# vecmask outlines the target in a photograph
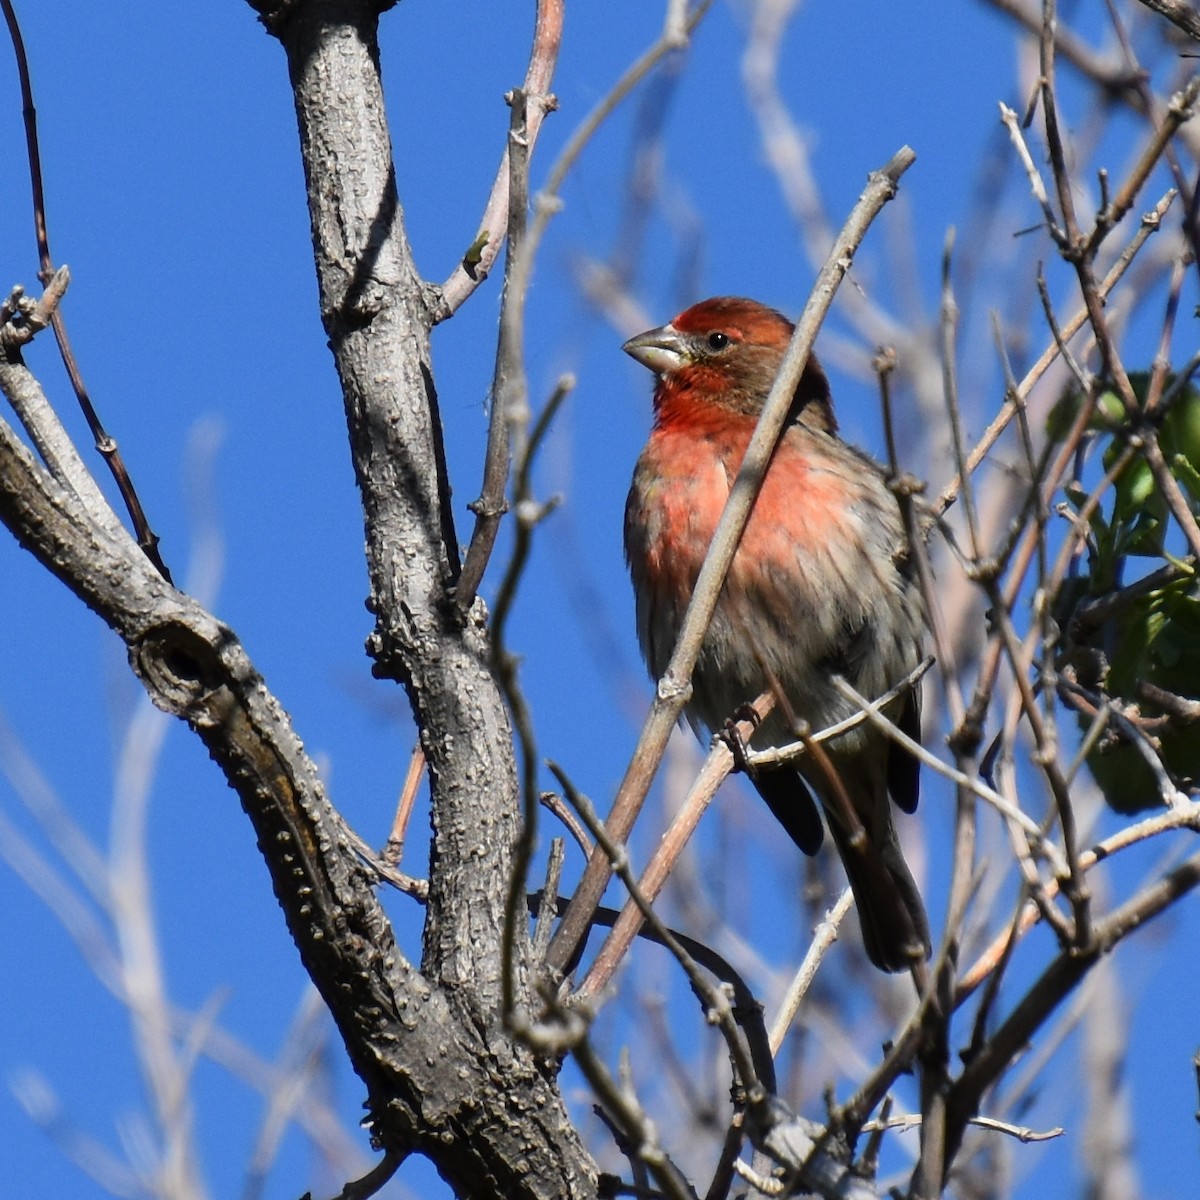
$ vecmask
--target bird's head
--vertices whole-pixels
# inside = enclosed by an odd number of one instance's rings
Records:
[[[779,312],[752,300],[738,297],[717,297],[700,302],[684,311],[666,325],[641,333],[625,343],[622,349],[660,377],[655,394],[656,410],[675,403],[708,404],[757,418],[770,391],[793,332],[793,324]],[[811,354],[795,394],[791,419],[828,432],[837,431],[828,382],[815,356]]]

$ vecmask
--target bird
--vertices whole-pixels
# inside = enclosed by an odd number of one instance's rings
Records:
[[[913,677],[924,656],[926,621],[901,511],[880,464],[840,438],[827,376],[811,353],[695,662],[685,715],[697,732],[722,733],[759,695],[771,690],[777,703],[749,738],[748,750],[793,745],[798,721],[815,733],[858,711],[833,682],[838,675],[872,701]],[[656,680],[664,674],[711,539],[794,330],[784,314],[750,299],[724,295],[699,302],[664,324],[625,341],[623,350],[655,374],[652,429],[635,467],[624,516],[624,549],[634,588],[638,638],[650,672]],[[882,730],[865,721],[825,743],[825,767],[808,754],[775,769],[748,770],[754,786],[793,842],[810,856],[823,844],[823,814],[855,898],[866,955],[883,972],[915,971],[930,955],[929,926],[922,898],[901,850],[890,806],[914,813],[919,789],[919,760]],[[910,682],[882,710],[901,731],[920,740],[920,694]]]

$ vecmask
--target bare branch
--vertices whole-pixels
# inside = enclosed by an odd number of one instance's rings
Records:
[[[86,387],[69,341],[61,311],[55,304],[48,313],[64,365],[98,451],[105,460],[116,482],[136,531],[139,546],[167,581],[171,582],[170,574],[158,550],[159,539],[150,526],[115,440],[108,433],[101,422]],[[40,264],[39,279],[49,291],[56,274],[50,251],[35,108],[29,67],[22,36],[11,0],[0,0],[13,45],[22,95],[28,164],[32,191],[35,230]]]
[[[1093,949],[1080,954],[1074,947],[1059,954],[988,1042],[984,1050],[966,1066],[961,1077],[952,1085],[948,1101],[952,1134],[957,1140],[970,1116],[974,1115],[983,1093],[1047,1017],[1086,974],[1098,956],[1115,946],[1121,939],[1200,885],[1200,855],[1195,855],[1094,925]]]
[[[772,1054],[777,1055],[812,983],[826,952],[837,938],[840,925],[853,902],[853,894],[848,887],[843,890],[836,903],[817,927],[805,957],[792,980],[770,1029],[770,1043]]]
[[[510,189],[511,183],[510,146],[507,141],[475,239],[461,261],[441,287],[436,319],[440,321],[452,316],[472,293],[487,277],[504,242],[510,221]],[[520,91],[529,97],[545,97],[549,93],[561,43],[563,22],[563,0],[539,0],[528,67]],[[524,153],[531,156],[545,115],[554,109],[552,105],[539,103],[530,105],[526,120]]]
[[[721,784],[735,765],[727,740],[715,739],[704,765],[652,856],[638,883],[639,890],[646,901],[653,904]],[[608,984],[642,925],[643,917],[638,904],[631,898],[623,908],[621,914],[578,990],[581,996],[598,996]],[[761,720],[773,706],[773,698],[769,696],[760,697],[753,706]],[[755,723],[745,718],[735,723],[739,736],[748,739],[754,733]]]
[[[1200,16],[1193,7],[1182,0],[1139,0],[1146,7],[1163,16],[1192,39],[1200,42]]]

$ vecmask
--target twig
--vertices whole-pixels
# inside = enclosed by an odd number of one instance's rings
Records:
[[[552,838],[547,864],[545,881],[536,914],[536,921],[531,950],[531,962],[541,964],[549,944],[554,919],[557,913],[559,888],[565,855],[565,846],[562,837]]]
[[[760,1079],[768,1090],[775,1089],[775,1075],[761,1006],[743,977],[730,962],[711,947],[675,929],[668,929],[671,935],[697,963],[712,975],[732,996],[735,1020],[744,1032]],[[553,1041],[546,1027],[537,1032],[543,1039],[542,1048],[561,1054],[575,1045],[571,1039]],[[612,928],[620,916],[616,909],[600,906],[596,912],[594,925]],[[573,996],[570,1002],[570,1013],[583,1013],[590,1021],[595,1007],[593,1001],[585,997]],[[655,928],[643,926],[637,937],[660,946],[666,946]],[[527,904],[531,913],[540,912],[545,894],[538,892],[527,896]],[[559,897],[556,902],[558,913],[564,911],[570,899]],[[558,1003],[557,993],[549,987],[554,1003]]]
[[[503,497],[509,466],[509,424],[515,410],[527,404],[527,387],[523,359],[524,310],[532,271],[549,219],[559,207],[558,192],[587,142],[612,111],[664,55],[678,49],[677,30],[668,30],[627,72],[574,132],[553,166],[546,184],[537,196],[533,222],[526,235],[529,178],[528,161],[530,146],[524,109],[528,101],[547,102],[553,98],[532,96],[519,90],[511,93],[513,110],[510,127],[508,237],[503,304],[492,393],[493,403],[481,496],[473,505],[477,519],[455,597],[464,612],[473,600],[489,558],[504,510]],[[701,0],[687,21],[686,30],[690,34],[713,0]]]
[[[334,1200],[367,1200],[378,1193],[391,1179],[407,1157],[404,1153],[389,1148],[379,1163],[364,1176],[357,1180],[348,1182]]]
[[[510,181],[510,149],[507,141],[480,224],[476,238],[461,261],[441,287],[435,319],[440,321],[452,316],[488,275],[503,244],[509,223]],[[550,89],[561,43],[563,24],[563,0],[539,0],[528,67],[520,90],[527,96],[545,96]],[[532,153],[544,116],[553,109],[550,105],[536,104],[528,114],[526,132],[528,153]]]
[[[532,466],[555,413],[574,385],[573,376],[563,376],[542,412],[531,435],[526,436],[527,406],[523,402],[510,413],[511,439],[519,448],[514,500],[517,511],[517,525],[513,552],[498,595],[492,634],[492,657],[495,673],[510,710],[521,748],[523,817],[508,884],[503,952],[505,962],[504,1012],[511,1020],[516,982],[511,973],[521,898],[536,842],[538,805],[546,802],[537,782],[538,756],[531,715],[519,682],[519,659],[506,647],[507,618],[531,550],[533,529],[553,507],[552,501],[539,506],[532,501]],[[525,395],[524,371],[519,352],[512,368],[520,374],[519,395]],[[502,328],[501,343],[506,340]]]
[[[72,350],[61,313],[56,307],[50,314],[50,320],[59,348],[62,360],[98,451],[107,463],[119,489],[136,532],[139,546],[162,577],[170,583],[171,576],[158,550],[159,538],[151,529],[116,442],[105,430],[93,405]],[[0,0],[13,45],[22,97],[28,163],[32,192],[35,230],[40,264],[39,277],[44,286],[49,284],[56,274],[49,246],[37,125],[30,73],[23,39],[11,0]]]
[[[1056,18],[1055,0],[1045,0],[1044,29],[1041,46],[1042,68],[1042,98],[1048,145],[1065,226],[1066,240],[1059,244],[1065,259],[1074,267],[1105,372],[1111,379],[1143,443],[1144,456],[1159,489],[1189,544],[1192,553],[1200,558],[1200,526],[1179,484],[1165,463],[1154,427],[1142,421],[1138,402],[1113,340],[1093,272],[1093,257],[1080,233],[1074,207],[1064,145],[1058,123],[1054,86],[1054,48],[1053,29]],[[1174,117],[1164,123],[1164,129],[1173,120],[1180,121],[1187,105],[1173,101]],[[1189,89],[1180,100],[1195,99],[1196,90]],[[1160,152],[1165,145],[1156,141]]]
[[[843,696],[857,705],[866,720],[923,763],[963,789],[988,803],[1007,820],[1017,824],[1031,841],[1046,857],[1057,872],[1066,872],[1066,861],[1032,818],[995,789],[990,787],[979,778],[949,765],[906,734],[881,710],[882,703],[869,701],[842,676],[833,676],[832,683]]]
[[[868,1133],[867,1143],[859,1159],[859,1166],[863,1174],[869,1178],[875,1178],[878,1172],[880,1152],[895,1101],[889,1094],[884,1099],[880,1109],[879,1119],[868,1123],[872,1128],[864,1127],[863,1131]]]
[[[932,656],[927,656],[911,671],[875,700],[865,703],[863,707],[841,721],[809,735],[807,739],[761,750],[752,750],[747,753],[747,764],[754,769],[777,766],[796,761],[807,753],[807,742],[822,743],[838,738],[846,732],[871,719],[871,715],[886,708],[899,696],[906,693],[924,678],[935,661]]]
[[[410,821],[426,763],[424,750],[418,741],[414,746],[400,793],[392,826],[388,839],[379,856],[381,862],[390,868],[398,867],[403,855],[407,828]]]
[[[1171,779],[1162,761],[1155,744],[1145,732],[1123,712],[1120,704],[1111,700],[1104,701],[1101,696],[1079,685],[1073,678],[1063,677],[1057,681],[1057,691],[1070,705],[1089,715],[1096,713],[1103,702],[1108,718],[1119,727],[1126,740],[1136,749],[1153,776],[1162,803],[1169,807],[1187,806],[1188,801]]]
[[[349,847],[364,865],[377,879],[388,883],[424,905],[429,899],[429,881],[404,874],[376,854],[371,846],[337,812],[333,821]]]
[[[1018,932],[1025,907],[1024,894],[1024,888],[1009,924],[1009,937],[987,980],[987,984],[973,1018],[971,1035],[964,1058],[972,1058],[986,1042],[987,1033],[992,1024],[992,1014],[999,999],[1001,985],[1018,943]]]
[[[561,376],[528,435],[514,422],[513,437],[517,467],[513,487],[513,507],[516,513],[516,528],[513,551],[503,577],[497,589],[492,618],[493,641],[499,647],[504,647],[507,623],[532,545],[532,531],[558,504],[556,496],[541,504],[535,501],[532,488],[533,466],[555,416],[575,386],[575,377],[569,373]]]
[[[1036,748],[1033,759],[1041,769],[1055,802],[1055,807],[1062,832],[1063,849],[1068,867],[1066,895],[1071,904],[1075,922],[1071,937],[1076,947],[1083,949],[1090,945],[1092,929],[1090,898],[1080,865],[1075,813],[1071,793],[1058,762],[1057,741],[1053,728],[1045,719],[1038,705],[1028,674],[1033,655],[1021,642],[1012,623],[1011,614],[1000,595],[999,589],[993,586],[989,593],[993,601],[993,618],[1011,664],[1015,687],[1010,708],[1015,713],[1019,708],[1033,735]],[[1006,732],[1014,733],[1015,720],[1006,721]],[[1025,641],[1030,643],[1036,635],[1036,628]]]
[[[568,831],[586,858],[592,854],[594,847],[582,825],[556,792],[542,791],[539,797],[540,803],[560,821]]]
[[[1019,159],[1027,175],[1034,198],[1042,209],[1048,231],[1053,239],[1061,245],[1064,240],[1064,235],[1058,224],[1058,217],[1052,208],[1046,188],[1026,142],[1021,127],[1021,123],[1015,111],[1002,102],[1000,108],[1001,119],[1008,131]]]
[[[951,269],[955,232],[952,227],[946,234],[943,248],[940,326],[941,338],[941,364],[943,377],[944,401],[949,421],[952,446],[959,477],[964,479],[962,498],[971,546],[971,555],[977,564],[981,558],[980,531],[974,496],[966,469],[966,455],[957,385],[956,360],[956,335],[958,312],[953,290]]]
[[[833,908],[827,911],[824,919],[817,927],[805,956],[790,984],[770,1029],[769,1038],[772,1055],[778,1054],[827,950],[837,938],[840,925],[853,902],[853,894],[848,886],[843,891]]]
[[[1137,88],[1138,80],[1136,73],[1109,57],[1101,57],[1068,29],[1056,29],[1054,33],[1057,52],[1086,78],[1102,89],[1106,96],[1124,101],[1136,112],[1144,114],[1146,110],[1145,100]],[[1040,36],[1042,28],[1041,6],[1023,3],[1019,0],[990,0],[991,6],[1011,16],[1029,32]]]
[[[1200,833],[1200,801],[1192,801],[1124,828],[1080,855],[1080,867],[1085,871],[1124,849],[1148,840],[1170,830],[1184,828]],[[1037,906],[1029,900],[1013,928],[997,936],[959,980],[954,1002],[956,1008],[965,1002],[1002,959],[1011,942],[1020,938],[1037,923],[1040,914]],[[1046,894],[1052,898],[1059,889],[1058,880],[1050,880],[1045,885]]]
[[[1091,380],[1090,373],[1086,371],[1071,352],[1060,328],[1056,317],[1043,270],[1039,263],[1036,284],[1044,315],[1059,353],[1076,382],[1081,396],[1087,397],[1091,390]],[[1018,413],[1024,410],[1024,405],[1020,404],[1017,408]]]
[[[1166,117],[1155,129],[1142,155],[1116,195],[1098,214],[1084,251],[1087,255],[1094,255],[1104,238],[1132,207],[1139,192],[1182,124],[1190,117],[1200,91],[1200,76],[1192,78],[1181,92],[1173,96],[1168,104]]]
[[[480,497],[469,506],[475,515],[475,525],[455,590],[455,602],[464,613],[471,607],[496,540],[500,522],[507,509],[505,496],[510,466],[511,424],[527,419],[528,407],[527,382],[524,363],[524,293],[512,284],[521,267],[528,213],[529,157],[530,144],[528,127],[529,113],[542,107],[548,98],[515,90],[507,96],[511,109],[508,153],[510,204],[508,212],[507,250],[505,264],[505,282],[491,394],[491,409]]]
[[[1118,617],[1137,601],[1183,578],[1196,575],[1198,567],[1196,560],[1189,558],[1167,563],[1150,574],[1123,587],[1117,588],[1083,600],[1072,612],[1066,634],[1072,642],[1079,642],[1113,618]]]
[[[680,41],[680,27],[669,10],[659,37],[620,77],[610,90],[581,122],[566,142],[536,198],[534,219],[530,232],[530,258],[535,257],[550,219],[560,209],[559,193],[568,175],[591,138],[612,113],[665,57],[682,49],[711,7],[713,0],[698,0],[682,25],[684,40]]]
[[[1200,16],[1194,8],[1183,0],[1139,0],[1144,6],[1164,17],[1195,41],[1200,39]]]
[[[745,1138],[743,1126],[742,1113],[739,1111],[734,1113],[728,1127],[719,1158],[703,1200],[727,1200],[731,1193],[736,1166]],[[1200,1073],[1200,1061],[1198,1061],[1198,1073]]]
[[[656,899],[720,785],[734,767],[734,758],[727,741],[715,738],[709,755],[637,883],[642,894],[651,904]],[[620,918],[608,936],[579,989],[581,996],[596,996],[605,988],[641,927],[643,919],[638,905],[630,898],[623,907]],[[753,706],[761,721],[771,711],[772,699],[767,695],[758,699]],[[739,736],[748,740],[756,728],[755,722],[743,718],[735,724]]]
[[[596,1054],[588,1039],[584,1038],[575,1047],[573,1053],[575,1063],[610,1116],[618,1125],[635,1156],[647,1166],[666,1200],[697,1200],[696,1195],[683,1173],[661,1146],[654,1124],[645,1113],[633,1092],[619,1085]]]
[[[1200,884],[1200,853],[1151,884],[1106,917],[1095,922],[1091,947],[1082,953],[1075,947],[1061,951],[999,1028],[976,1059],[969,1063],[950,1089],[947,1104],[951,1150],[956,1149],[967,1121],[976,1113],[983,1094],[1056,1007],[1087,973],[1096,958]]]
[[[563,787],[564,793],[605,855],[654,934],[676,959],[684,971],[694,992],[705,1004],[709,1020],[717,1026],[725,1040],[737,1076],[751,1104],[761,1102],[766,1093],[744,1035],[737,1025],[728,996],[723,988],[714,987],[704,975],[694,958],[656,914],[649,900],[643,895],[631,870],[625,848],[614,841],[586,798],[576,790],[556,763],[550,762],[549,766]]]
[[[638,1157],[637,1146],[631,1143],[620,1123],[610,1115],[601,1103],[594,1103],[592,1108],[595,1115],[610,1133],[617,1149],[628,1160],[633,1183],[626,1184],[615,1177],[601,1178],[598,1193],[604,1200],[622,1195],[645,1197],[649,1200],[659,1200],[661,1193],[651,1189],[650,1176],[645,1164]],[[635,1096],[627,1047],[622,1047],[618,1067],[619,1086],[630,1096]]]
[[[975,1116],[970,1119],[969,1124],[981,1128],[1003,1133],[1025,1143],[1053,1140],[1065,1134],[1065,1128],[1057,1126],[1040,1131],[985,1116]],[[910,1114],[869,1121],[863,1126],[863,1130],[890,1129],[906,1130],[920,1127],[922,1120],[920,1115]]]
[[[1025,401],[1036,382],[1041,379],[1059,354],[1059,342],[1053,341],[1025,375],[1013,396],[1006,400],[967,458],[967,473],[972,474],[983,461],[1016,413],[1018,404]],[[1176,189],[1171,187],[1152,210],[1143,216],[1138,231],[1097,288],[1101,301],[1105,301],[1128,269],[1149,237],[1159,229],[1177,194]],[[936,514],[944,513],[956,499],[963,484],[963,479],[957,476],[940,494],[933,507]],[[1062,327],[1061,340],[1068,343],[1088,321],[1088,308],[1080,308]]]

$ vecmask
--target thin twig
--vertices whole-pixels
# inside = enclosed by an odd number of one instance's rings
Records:
[[[508,139],[480,222],[479,230],[470,248],[441,287],[435,318],[439,322],[452,316],[487,277],[504,243],[509,221],[510,189],[510,149]],[[538,0],[530,57],[521,91],[528,96],[546,96],[550,90],[561,44],[564,6],[563,0]],[[528,153],[532,153],[545,115],[553,109],[550,105],[536,104],[528,114],[526,130]]]
[[[389,837],[378,858],[387,866],[396,869],[402,859],[407,830],[412,814],[426,763],[423,747],[417,742],[414,746],[400,793]]]
[[[69,341],[61,312],[56,307],[50,315],[50,320],[65,368],[98,451],[109,466],[135,529],[139,546],[162,577],[171,583],[171,576],[158,549],[159,539],[150,526],[122,457],[117,443],[104,428],[89,395]],[[45,287],[56,275],[50,250],[45,212],[44,190],[37,130],[37,116],[33,96],[30,71],[22,35],[11,0],[0,0],[12,42],[22,96],[27,155],[33,202],[35,232],[40,265],[39,278]]]
[[[1027,1043],[1037,1029],[1087,973],[1097,957],[1200,885],[1200,853],[1145,888],[1109,915],[1095,923],[1091,948],[1084,954],[1074,947],[1061,951],[993,1035],[980,1054],[967,1065],[959,1079],[954,1082],[947,1097],[952,1150],[956,1149],[965,1125],[976,1112],[983,1095]]]
[[[788,1032],[813,981],[826,952],[837,938],[840,925],[853,902],[853,894],[848,886],[817,927],[805,956],[790,984],[770,1029],[769,1036],[772,1055],[778,1055]]]
[[[1053,1140],[1065,1134],[1065,1129],[1059,1126],[1040,1131],[985,1116],[975,1116],[970,1119],[969,1125],[1005,1134],[1025,1143]],[[863,1131],[882,1130],[906,1130],[920,1127],[922,1120],[921,1116],[910,1114],[869,1121],[863,1127]]]
[[[515,90],[507,96],[511,107],[508,157],[510,202],[508,213],[507,248],[505,263],[505,282],[491,394],[491,410],[480,496],[470,505],[476,520],[455,591],[455,602],[464,613],[471,607],[493,549],[502,517],[507,510],[505,494],[509,475],[512,424],[528,418],[528,388],[524,362],[524,295],[512,285],[523,257],[528,212],[529,158],[528,114],[543,107],[548,98]]]
[[[379,1163],[360,1179],[348,1182],[334,1200],[367,1200],[378,1193],[391,1179],[407,1157],[405,1153],[389,1148]]]
[[[1080,868],[1086,871],[1124,849],[1159,836],[1166,831],[1184,828],[1200,833],[1200,801],[1192,801],[1156,815],[1121,830],[1080,855]],[[1007,951],[1010,942],[1021,937],[1036,924],[1040,916],[1037,906],[1031,901],[1025,905],[1020,919],[1013,928],[999,935],[960,978],[955,995],[955,1008],[959,1007],[991,973]],[[1047,894],[1052,896],[1058,891],[1058,881],[1049,881],[1046,885]]]
[[[576,790],[557,764],[549,763],[569,800],[610,863],[657,939],[670,951],[684,971],[694,992],[703,999],[710,1019],[722,1033],[739,1080],[752,1103],[764,1097],[765,1091],[742,1031],[738,1027],[726,991],[711,985],[694,958],[656,914],[649,900],[643,895],[631,870],[625,848],[614,841],[586,798]]]
[[[659,843],[638,882],[642,895],[651,903],[656,899],[720,785],[734,767],[734,757],[727,740],[715,738],[708,757]],[[608,984],[642,925],[643,919],[638,905],[630,898],[623,907],[620,918],[611,931],[578,990],[581,995],[598,995]],[[760,722],[771,711],[772,698],[765,694],[752,705]],[[756,722],[744,717],[736,723],[737,735],[748,741],[756,727]]]
[[[1018,404],[1023,402],[1059,355],[1059,344],[1054,339],[1026,374],[1012,397],[1006,400],[967,458],[968,476],[976,470],[1015,415]],[[1176,188],[1170,188],[1152,210],[1143,215],[1138,231],[1098,286],[1097,291],[1101,300],[1105,302],[1151,235],[1159,230],[1166,215],[1177,195]],[[963,484],[962,477],[957,476],[940,494],[933,507],[936,514],[944,513],[956,499]],[[1062,326],[1061,340],[1068,343],[1088,321],[1088,308],[1082,307]]]
[[[504,511],[504,490],[508,475],[510,422],[521,419],[528,402],[523,353],[525,304],[536,258],[550,219],[560,205],[558,193],[587,142],[625,96],[656,66],[663,56],[679,48],[676,30],[668,30],[625,74],[575,131],[553,166],[546,184],[537,195],[533,222],[526,233],[528,201],[530,141],[525,110],[528,105],[554,103],[553,98],[516,91],[510,93],[513,109],[509,142],[509,172],[508,243],[500,329],[492,394],[493,407],[480,497],[472,506],[477,518],[456,592],[456,601],[464,611],[471,605],[489,559]],[[685,26],[690,34],[713,0],[701,0]]]
[[[833,676],[832,683],[843,696],[859,706],[864,718],[924,764],[965,790],[988,803],[1007,820],[1018,825],[1040,852],[1044,854],[1056,871],[1065,872],[1067,864],[1052,842],[1047,839],[1035,821],[995,789],[990,787],[979,776],[973,776],[946,763],[905,733],[883,712],[879,703],[870,701],[855,689],[843,676]]]
[[[1084,252],[1093,256],[1107,235],[1131,209],[1139,192],[1182,124],[1190,118],[1200,90],[1200,75],[1190,80],[1184,90],[1171,97],[1165,118],[1155,129],[1139,160],[1115,196],[1098,213]]]
[[[540,803],[562,823],[582,852],[585,859],[589,857],[595,848],[582,825],[557,793],[543,790],[539,797]]]
[[[618,1125],[636,1157],[646,1165],[666,1200],[697,1200],[696,1194],[680,1169],[662,1147],[654,1124],[646,1114],[633,1092],[620,1086],[597,1055],[587,1038],[583,1038],[573,1049],[574,1062],[609,1115]]]
[[[1015,111],[1002,102],[1000,108],[1001,119],[1008,131],[1019,159],[1027,175],[1034,198],[1042,209],[1047,229],[1053,239],[1061,244],[1064,236],[1058,224],[1058,218],[1052,207],[1044,182],[1026,142],[1020,121]]]
[[[545,882],[536,915],[536,920],[531,950],[532,960],[535,964],[541,963],[548,947],[554,920],[557,914],[558,893],[565,856],[565,845],[562,837],[554,837],[552,841],[547,863]]]

